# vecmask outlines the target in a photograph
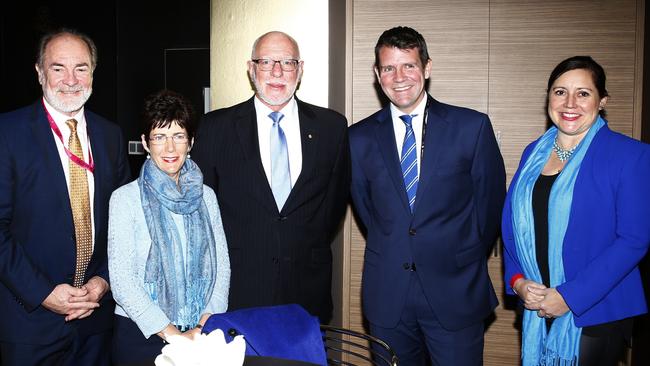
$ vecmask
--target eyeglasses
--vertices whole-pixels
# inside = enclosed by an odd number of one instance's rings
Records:
[[[274,60],[265,58],[260,59],[254,59],[250,61],[256,63],[261,71],[272,71],[276,63],[279,63],[282,71],[289,72],[296,70],[299,62],[299,60],[293,59]]]
[[[187,144],[188,142],[188,138],[186,134],[180,133],[170,136],[169,136],[162,134],[157,134],[150,137],[149,140],[152,145],[162,145],[166,144],[168,138],[172,138],[172,141],[176,144]]]

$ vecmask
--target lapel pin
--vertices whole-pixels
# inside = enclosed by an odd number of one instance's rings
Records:
[[[312,139],[312,134],[308,134],[308,138],[311,139]]]

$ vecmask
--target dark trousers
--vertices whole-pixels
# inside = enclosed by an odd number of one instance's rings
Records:
[[[386,342],[395,352],[399,360],[400,365],[414,366],[427,364],[427,358],[430,358],[431,364],[435,366],[469,366],[482,365],[484,338],[484,326],[483,322],[455,331],[444,329],[427,301],[416,273],[412,273],[405,306],[399,322],[395,328],[383,328],[370,323],[370,333]]]
[[[112,346],[112,351],[113,361],[115,365],[153,365],[155,358],[160,354],[162,349],[165,344],[159,336],[153,335],[146,339],[143,334],[134,322],[130,319],[119,315],[115,315],[114,326],[114,334]]]
[[[580,339],[579,362],[579,366],[616,366],[621,358],[626,344],[626,340],[623,335],[617,333],[614,333],[603,336],[590,336],[582,334]]]
[[[45,345],[22,344],[12,343],[0,343],[0,353],[3,366],[109,366],[111,362],[110,357],[111,331],[109,331],[87,336],[80,336],[74,328],[72,332],[51,344]]]

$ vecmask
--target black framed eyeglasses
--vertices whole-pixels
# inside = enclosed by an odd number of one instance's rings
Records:
[[[292,59],[274,60],[266,58],[262,58],[260,59],[252,59],[251,61],[257,64],[258,68],[262,71],[272,71],[276,63],[279,63],[282,70],[288,72],[295,71],[297,68],[300,60]]]

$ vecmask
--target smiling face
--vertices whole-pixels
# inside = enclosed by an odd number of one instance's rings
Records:
[[[144,148],[150,155],[151,160],[155,163],[157,167],[168,175],[177,182],[181,169],[184,164],[191,147],[191,141],[187,141],[187,131],[175,122],[172,122],[169,127],[152,129],[147,138],[144,134],[141,137]],[[174,136],[176,136],[176,140],[182,140],[182,136],[185,136],[185,143],[174,142]],[[161,144],[156,144],[156,139],[160,140]]]
[[[43,65],[36,65],[36,69],[45,99],[58,111],[67,115],[72,116],[81,109],[92,93],[92,81],[93,73],[90,52],[87,45],[79,38],[70,34],[64,34],[53,39],[47,44]]]
[[[425,96],[425,80],[429,78],[432,63],[429,59],[425,65],[422,65],[417,48],[405,49],[400,49],[396,47],[384,47],[379,50],[378,59],[380,64],[375,68],[375,72],[382,89],[386,95],[396,107],[406,114],[410,114]]]
[[[584,69],[575,69],[566,72],[558,77],[553,83],[549,91],[548,114],[550,118],[558,129],[560,133],[574,140],[574,144],[577,144],[594,123],[598,116],[599,110],[603,108],[607,101],[607,97],[600,97],[591,72]]]
[[[256,63],[252,61],[248,61],[248,69],[249,75],[254,84],[256,90],[256,94],[260,100],[274,111],[278,111],[284,107],[293,96],[300,81],[302,74],[303,61],[299,62],[295,71],[283,71],[279,63],[275,63],[271,71],[261,71]],[[258,40],[253,53],[253,59],[261,59],[282,60],[291,59],[300,60],[300,55],[297,46],[286,34],[279,32],[272,32],[263,36]]]

